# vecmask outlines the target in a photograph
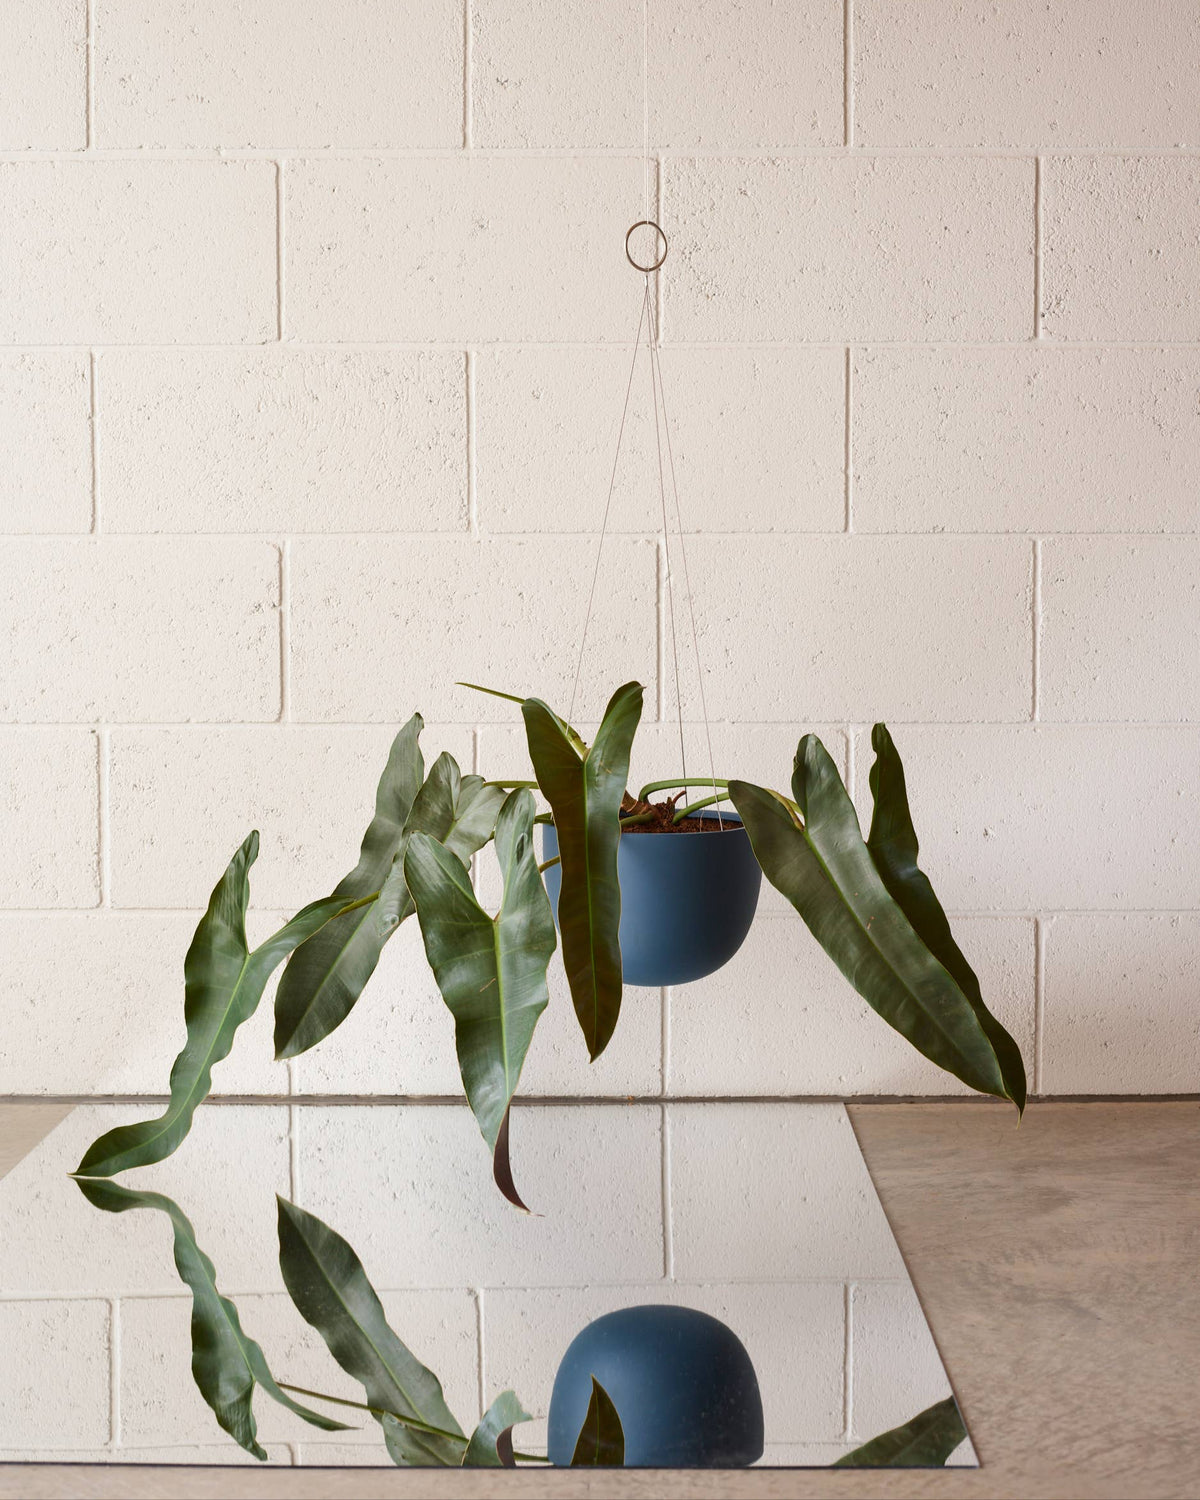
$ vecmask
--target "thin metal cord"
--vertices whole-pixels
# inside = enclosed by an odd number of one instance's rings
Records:
[[[687,779],[686,751],[683,724],[678,655],[669,536],[669,530],[663,457],[663,445],[659,414],[659,382],[657,377],[654,340],[655,330],[651,293],[651,278],[648,272],[645,281],[644,310],[648,317],[648,333],[651,381],[654,406],[655,429],[668,597],[674,679],[680,744],[682,773],[685,783]]]
[[[597,548],[583,631],[580,643],[567,721],[572,722],[586,643],[595,596],[603,546],[614,492],[619,460],[643,326],[646,315],[646,304],[644,300],[639,319],[633,347],[633,352],[623,407],[619,424],[613,465]]]
[[[715,775],[715,763],[707,708],[694,605],[694,596],[691,589],[684,532],[665,397],[665,390],[661,367],[661,354],[656,323],[652,307],[650,313],[650,333],[652,357],[657,367],[659,395],[662,403],[663,421],[683,571],[685,590],[688,605],[699,692],[709,763],[719,827],[723,829],[723,817],[720,805],[722,797]]]
[[[649,220],[652,216],[650,210],[649,173],[649,120],[647,64],[648,52],[648,0],[643,0],[642,11],[642,107],[643,129],[642,173],[643,201],[643,219]]]

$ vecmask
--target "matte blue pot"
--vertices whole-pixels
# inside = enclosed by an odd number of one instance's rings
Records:
[[[557,1371],[549,1412],[548,1453],[554,1465],[568,1466],[589,1405],[593,1374],[613,1401],[624,1430],[626,1467],[747,1467],[762,1456],[764,1435],[762,1403],[755,1371],[744,1345],[723,1322],[692,1308],[664,1305],[644,1305],[612,1312],[593,1321],[572,1341]]]
[[[751,850],[749,838],[735,813],[722,812],[723,823],[736,825],[736,832],[630,833],[621,836],[618,853],[618,873],[622,902],[619,936],[625,985],[656,987],[681,984],[700,979],[722,967],[738,951],[752,925],[761,882],[761,870]],[[559,865],[545,871],[545,882],[556,916],[561,880]],[[543,861],[559,855],[554,825],[543,825]],[[706,810],[697,815],[716,822],[716,811]]]

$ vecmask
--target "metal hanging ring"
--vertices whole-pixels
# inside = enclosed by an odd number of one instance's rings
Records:
[[[626,233],[625,250],[628,262],[638,271],[646,274],[656,271],[664,264],[668,251],[667,237],[656,221],[644,220],[634,223]],[[636,261],[630,249],[630,240],[635,231],[643,227],[648,227],[654,231],[661,246],[661,253],[652,265],[643,265]]]

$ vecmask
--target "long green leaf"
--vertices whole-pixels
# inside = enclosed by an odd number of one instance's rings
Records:
[[[552,809],[561,860],[561,882],[558,909],[564,963],[574,1006],[593,1062],[603,1051],[617,1026],[622,994],[622,972],[619,936],[621,900],[617,872],[620,833],[619,811],[628,776],[630,750],[642,710],[643,686],[633,681],[619,688],[611,698],[592,747],[582,757],[572,744],[561,719],[541,700],[529,699],[522,705],[530,756],[541,789]]]
[[[280,980],[275,1007],[275,1046],[278,1059],[298,1055],[328,1035],[349,1013],[377,965],[383,947],[396,926],[387,926],[378,906],[371,906],[337,917],[295,950]],[[424,763],[418,741],[424,721],[415,713],[394,738],[377,790],[374,815],[363,838],[358,863],[336,886],[333,895],[352,901],[382,888],[391,871],[413,803],[424,779]]]
[[[462,1467],[516,1467],[511,1434],[514,1425],[531,1420],[513,1391],[507,1389],[495,1399],[474,1431],[462,1459]]]
[[[875,759],[869,775],[874,805],[867,847],[882,881],[924,943],[953,978],[969,1002],[993,1048],[1008,1095],[1023,1113],[1027,1095],[1026,1075],[1020,1050],[1015,1040],[985,1005],[977,976],[954,939],[948,920],[927,876],[918,867],[919,844],[911,816],[902,761],[885,724],[877,723],[871,732]]]
[[[154,1192],[138,1192],[108,1181],[75,1178],[80,1189],[93,1205],[113,1214],[140,1208],[159,1210],[170,1218],[174,1234],[174,1260],[181,1279],[192,1291],[192,1371],[195,1382],[222,1427],[246,1450],[262,1461],[268,1456],[258,1443],[252,1399],[256,1384],[262,1386],[273,1399],[315,1426],[328,1431],[350,1430],[347,1425],[306,1408],[282,1391],[271,1374],[261,1347],[244,1333],[235,1304],[217,1291],[214,1265],[197,1244],[193,1226],[173,1199]]]
[[[257,856],[260,836],[253,831],[235,855],[215,889],[185,958],[185,1005],[186,1043],[173,1064],[170,1077],[170,1102],[162,1117],[112,1129],[91,1144],[77,1170],[89,1176],[106,1176],[162,1160],[174,1152],[190,1130],[194,1111],[210,1091],[212,1066],[229,1055],[237,1029],[254,1014],[271,973],[292,950],[348,906],[344,898],[333,896],[306,907],[255,950],[248,949],[245,932],[245,916],[249,895],[248,873]]]
[[[496,821],[495,842],[504,880],[502,907],[494,920],[478,905],[464,866],[450,851],[429,836],[414,833],[405,856],[405,878],[416,905],[426,953],[445,1003],[454,1016],[457,1053],[467,1098],[489,1148],[494,1151],[538,1018],[548,1002],[547,968],[557,943],[550,903],[538,871],[533,841],[534,798],[525,788],[507,796]]]
[[[571,1461],[571,1466],[594,1466],[623,1467],[625,1450],[623,1428],[615,1406],[602,1385],[592,1375],[592,1390],[588,1408],[576,1444]]]
[[[415,909],[403,880],[403,857],[409,838],[418,831],[430,834],[451,849],[464,865],[491,837],[504,792],[475,775],[462,776],[453,756],[442,752],[418,788],[397,834],[394,815],[385,819],[375,837],[378,814],[364,841],[364,858],[370,867],[361,876],[358,868],[337,887],[364,884],[368,876],[379,883],[369,888],[381,888],[380,900],[361,918],[341,956],[330,951],[302,969],[294,983],[288,984],[289,965],[276,998],[275,1044],[277,1057],[292,1057],[312,1047],[339,1026],[356,1002],[375,967],[384,945]],[[391,814],[398,813],[403,798],[393,784],[400,775],[393,777],[386,773],[380,788],[381,799],[391,801]],[[372,855],[366,858],[368,840],[372,845]],[[412,750],[419,760],[413,733]]]
[[[448,1437],[425,1433],[397,1422],[384,1421],[385,1439],[393,1460],[400,1465],[458,1466],[468,1441],[448,1408],[438,1378],[415,1357],[388,1325],[381,1303],[351,1245],[326,1224],[283,1198],[278,1198],[278,1226],[281,1270],[288,1292],[304,1319],[317,1329],[340,1366],[363,1385],[369,1406],[412,1418],[456,1436]]]
[[[855,812],[828,752],[814,735],[805,735],[797,749],[792,784],[795,808],[777,795],[747,782],[733,781],[728,789],[765,875],[796,907],[809,929],[860,995],[927,1058],[981,1092],[1008,1097],[995,1053],[967,997],[919,937],[883,883],[863,840]]]
[[[952,1453],[968,1435],[954,1398],[950,1397],[924,1410],[906,1424],[879,1435],[837,1460],[833,1467],[943,1467]]]

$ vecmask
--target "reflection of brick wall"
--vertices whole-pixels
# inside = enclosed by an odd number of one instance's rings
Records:
[[[945,1396],[949,1385],[842,1108],[836,1105],[573,1105],[524,1108],[514,1116],[514,1155],[522,1188],[543,1217],[519,1216],[495,1194],[475,1125],[463,1107],[211,1106],[201,1110],[193,1134],[175,1157],[138,1178],[177,1197],[279,1379],[353,1398],[355,1391],[283,1293],[275,1255],[273,1189],[293,1196],[352,1240],[402,1337],[442,1377],[451,1407],[465,1424],[504,1387],[515,1388],[537,1420],[521,1434],[524,1447],[539,1445],[556,1363],[576,1331],[605,1310],[646,1301],[682,1302],[722,1317],[749,1348],[763,1390],[769,1461],[822,1463]],[[0,1250],[0,1333],[21,1358],[0,1383],[0,1457],[64,1451],[142,1458],[159,1449],[219,1458],[219,1432],[189,1377],[189,1296],[179,1294],[166,1223],[148,1212],[109,1218],[88,1207],[65,1175],[90,1139],[130,1110],[106,1106],[80,1108],[0,1184],[0,1210],[9,1229]],[[263,1440],[277,1460],[385,1462],[374,1426],[333,1442],[260,1396],[255,1405]],[[44,1416],[43,1383],[61,1362],[72,1386],[53,1423]]]

